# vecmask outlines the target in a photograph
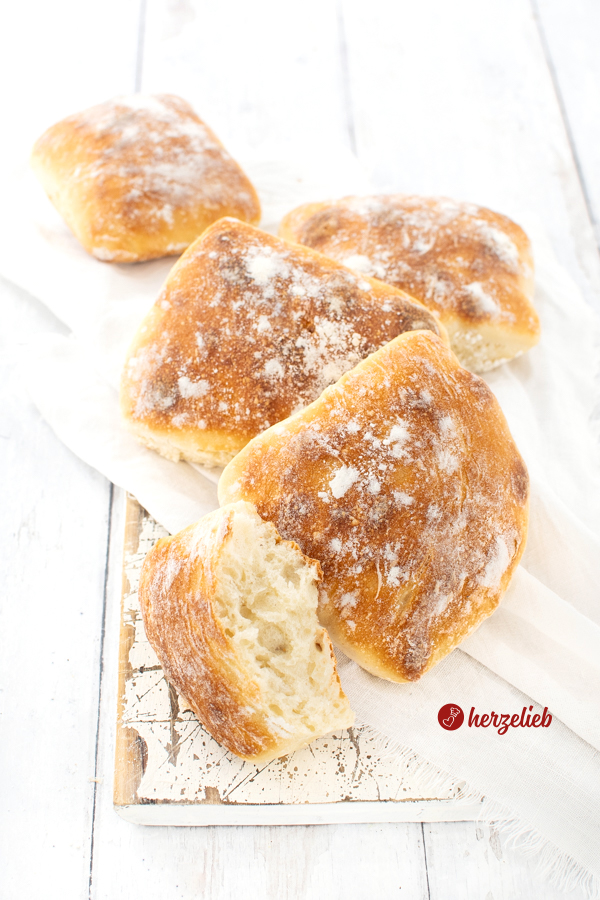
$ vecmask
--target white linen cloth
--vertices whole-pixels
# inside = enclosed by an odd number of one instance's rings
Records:
[[[600,463],[590,421],[598,394],[594,382],[600,344],[600,325],[569,276],[557,263],[539,226],[524,215],[520,221],[533,239],[536,268],[536,301],[543,326],[541,345],[485,377],[498,398],[530,473],[532,488],[530,531],[524,558],[499,609],[458,649],[416,684],[395,685],[373,677],[340,654],[340,675],[357,718],[379,730],[395,746],[412,750],[442,773],[495,801],[487,813],[513,818],[552,873],[564,876],[565,885],[580,880],[593,895],[600,881]],[[44,302],[74,332],[70,338],[55,334],[39,336],[27,346],[25,369],[33,400],[59,437],[79,456],[129,492],[172,533],[217,507],[216,476],[184,463],[172,463],[145,449],[120,426],[117,386],[124,354],[142,316],[154,301],[173,259],[134,265],[112,265],[95,261],[80,248],[29,174],[16,175],[7,191],[10,212],[0,225],[0,273]],[[272,231],[283,213],[303,201],[370,191],[368,184],[346,150],[326,161],[301,155],[302,163],[242,160],[262,199],[265,227]],[[511,728],[502,736],[494,728],[463,728],[448,733],[439,726],[436,713],[446,703],[458,704],[464,711],[520,713],[523,707],[548,708],[554,719],[548,728]]]

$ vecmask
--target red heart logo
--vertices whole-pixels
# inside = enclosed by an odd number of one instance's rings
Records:
[[[441,707],[438,713],[438,722],[442,728],[452,731],[460,728],[464,720],[464,712],[457,704],[446,704]]]

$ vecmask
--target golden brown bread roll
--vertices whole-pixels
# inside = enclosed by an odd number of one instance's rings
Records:
[[[496,399],[483,381],[460,366],[455,357],[436,336],[428,332],[403,333],[346,374],[308,408],[255,438],[226,468],[219,483],[219,502],[227,503],[242,499],[254,503],[260,515],[323,567],[318,617],[334,642],[369,672],[394,681],[414,681],[454,648],[495,609],[524,550],[528,512],[528,475]]]
[[[234,219],[222,219],[205,232],[175,265],[157,302],[141,326],[129,352],[122,379],[121,404],[126,423],[143,443],[175,461],[180,458],[207,465],[224,465],[255,435],[313,401],[324,389],[363,358],[404,330],[428,328],[442,335],[443,329],[429,311],[400,291],[355,273],[311,250],[290,244]]]
[[[262,764],[302,747],[319,736],[351,725],[354,717],[340,685],[332,645],[316,617],[320,564],[303,556],[296,545],[280,539],[272,525],[262,521],[252,505],[240,502],[216,511],[176,535],[159,541],[144,560],[138,593],[146,632],[166,675],[213,737],[239,757]]]
[[[36,142],[32,155],[32,165],[51,200],[85,249],[101,261],[132,262],[181,253],[202,231],[220,217],[230,215],[256,224],[260,218],[260,205],[252,184],[215,135],[184,100],[174,95],[136,95],[117,98],[67,118],[48,129]]]
[[[400,195],[347,198],[337,201],[307,204],[290,212],[281,223],[280,236],[311,247],[363,274],[377,278],[404,290],[438,313],[447,330],[451,345],[460,361],[472,371],[484,372],[526,351],[539,341],[539,320],[533,305],[533,263],[529,241],[522,229],[508,218],[485,208],[448,199]]]

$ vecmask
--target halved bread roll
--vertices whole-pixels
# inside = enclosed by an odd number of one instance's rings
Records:
[[[316,618],[320,564],[304,556],[295,544],[281,539],[272,525],[262,521],[251,504],[240,502],[219,509],[176,535],[159,541],[148,555],[142,567],[139,595],[146,632],[166,675],[213,737],[235,754],[247,760],[262,764],[301,748],[319,736],[352,725],[354,717],[340,684],[331,642]]]
[[[293,245],[236,220],[224,218],[207,230],[176,263],[157,302],[141,325],[128,354],[121,385],[121,407],[126,424],[144,444],[175,461],[181,458],[205,465],[224,465],[255,435],[313,401],[320,393],[360,360],[403,331],[425,328],[444,336],[443,328],[428,310],[401,291],[357,274],[309,249]]]
[[[523,353],[538,342],[540,329],[538,316],[533,306],[533,263],[529,241],[524,231],[507,217],[485,208],[444,198],[396,195],[347,197],[337,201],[306,204],[290,212],[281,223],[280,236],[311,247],[363,274],[379,279],[406,291],[438,314],[448,333],[452,348],[463,365],[475,372],[484,372]]]
[[[219,502],[228,503],[242,499],[254,503],[261,517],[273,523],[282,537],[297,542],[303,552],[320,562],[323,570],[318,615],[334,643],[369,672],[392,681],[415,681],[460,643],[497,607],[524,550],[528,515],[528,476],[498,402],[484,381],[461,367],[446,346],[432,332],[403,333],[350,371],[306,409],[253,439],[226,468],[219,483]]]
[[[48,129],[36,142],[32,155],[32,165],[52,202],[86,250],[101,261],[132,262],[181,253],[202,231],[220,217],[230,215],[256,224],[260,218],[260,205],[252,184],[215,135],[184,100],[174,95],[135,95],[119,97],[69,117]]]

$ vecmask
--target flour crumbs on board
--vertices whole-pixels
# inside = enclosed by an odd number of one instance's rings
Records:
[[[115,808],[128,819],[147,824],[196,824],[261,822],[261,815],[240,818],[240,808],[271,807],[270,822],[280,819],[273,806],[282,811],[280,821],[323,821],[323,815],[310,816],[309,806],[322,810],[322,804],[346,807],[347,814],[325,815],[325,820],[360,821],[462,819],[474,810],[456,807],[457,790],[445,792],[428,787],[402,762],[381,755],[381,740],[368,728],[359,726],[320,738],[305,749],[261,767],[243,761],[221,747],[202,726],[167,682],[144,633],[137,593],[140,570],[146,554],[159,539],[167,534],[134,499],[128,496],[125,535],[121,621],[118,715],[114,798]],[[188,807],[186,816],[178,820],[182,805]],[[176,816],[170,816],[165,806],[172,806]],[[304,810],[298,818],[289,809]],[[387,814],[382,810],[396,807],[395,813]],[[190,808],[198,810],[190,817]]]

